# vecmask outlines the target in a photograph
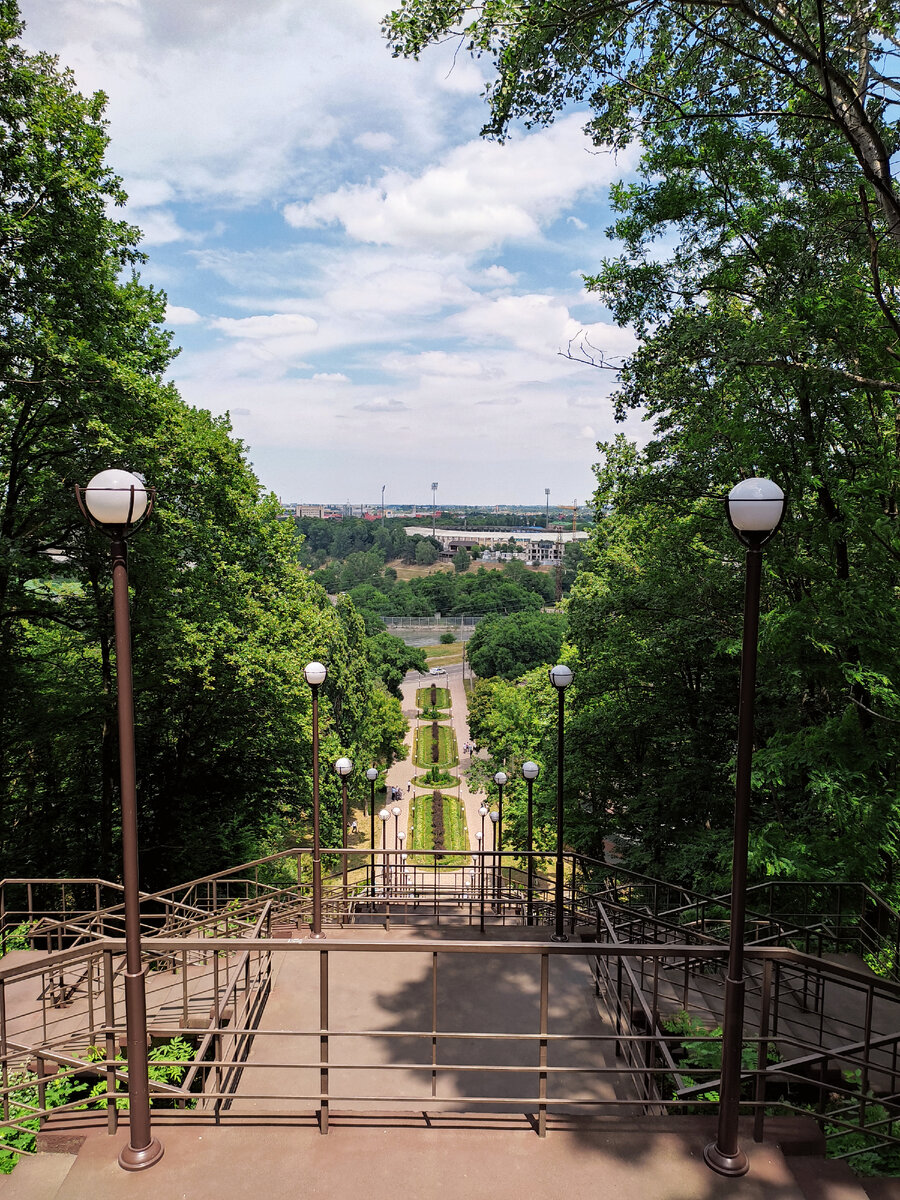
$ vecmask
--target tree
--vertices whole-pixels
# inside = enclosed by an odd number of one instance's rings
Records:
[[[566,620],[559,615],[539,612],[515,613],[506,617],[488,616],[478,624],[468,644],[467,656],[476,674],[483,677],[498,675],[508,679],[515,679],[538,665],[554,663],[558,658],[565,635]]]
[[[400,685],[407,672],[415,669],[425,675],[428,669],[424,652],[419,648],[406,645],[402,640],[384,631],[369,637],[367,650],[372,668],[385,685],[392,696],[401,699]]]
[[[415,551],[415,562],[419,565],[431,565],[438,561],[439,555],[439,548],[431,539],[423,538],[417,540]]]
[[[828,4],[767,7],[743,0],[736,4],[624,0],[584,4],[569,0],[550,5],[541,0],[495,0],[479,5],[438,0],[405,0],[383,22],[394,53],[417,57],[428,44],[454,37],[471,54],[490,57],[496,74],[486,90],[491,115],[484,132],[502,138],[515,118],[546,124],[565,106],[587,102],[592,109],[591,132],[596,142],[621,147],[635,138],[675,137],[685,129],[733,124],[754,130],[832,130],[856,160],[860,179],[875,198],[884,229],[900,243],[900,203],[890,161],[896,146],[893,127],[887,122],[900,90],[895,72],[897,11],[891,0],[876,0],[864,10],[843,0]]]
[[[467,571],[472,561],[471,557],[465,547],[460,547],[453,557],[454,570],[457,574],[461,574]]]
[[[708,497],[722,495],[741,474],[764,473],[784,483],[791,499],[788,522],[767,552],[750,869],[757,874],[860,876],[890,891],[898,840],[896,723],[899,718],[897,448],[900,334],[897,306],[900,230],[896,181],[896,9],[880,0],[864,11],[842,4],[761,8],[750,3],[553,4],[512,0],[477,6],[409,0],[387,20],[396,52],[417,53],[429,42],[455,32],[472,52],[495,60],[487,132],[503,137],[516,119],[546,123],[568,103],[588,102],[594,141],[620,147],[639,136],[642,153],[639,182],[614,189],[620,254],[587,281],[589,288],[641,337],[641,346],[618,369],[617,414],[639,409],[653,425],[642,452],[620,441],[602,446],[595,506],[599,521],[568,608],[579,661],[572,705],[581,811],[594,815],[580,826],[581,846],[597,850],[608,829],[626,837],[632,864],[712,888],[725,878],[734,733],[722,714],[733,710],[739,641],[740,575],[736,549]],[[610,368],[601,348],[581,347],[590,362]]]
[[[52,58],[23,51],[16,6],[0,0],[0,273],[0,612],[0,874],[117,875],[117,759],[109,552],[105,537],[88,529],[74,504],[73,485],[114,464],[142,473],[157,489],[156,510],[131,543],[130,564],[140,827],[144,886],[162,885],[251,857],[290,828],[301,828],[310,803],[310,697],[301,672],[306,661],[319,657],[330,666],[321,705],[323,744],[364,761],[388,761],[403,750],[400,704],[375,682],[361,617],[347,599],[334,606],[298,565],[298,540],[273,497],[264,497],[226,420],[189,408],[162,378],[173,354],[161,323],[166,300],[136,277],[138,231],[108,215],[125,194],[104,161],[103,97],[82,98]],[[330,779],[323,788],[325,838],[339,834],[340,791]]]

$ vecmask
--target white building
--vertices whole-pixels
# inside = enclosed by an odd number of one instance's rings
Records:
[[[442,557],[451,558],[461,548],[469,550],[475,545],[485,550],[485,558],[517,559],[531,566],[555,565],[568,542],[587,540],[588,534],[584,531],[557,532],[552,530],[502,530],[498,531],[452,530],[437,528],[434,535],[441,544]],[[411,537],[428,532],[419,527],[406,527],[405,532]],[[512,541],[517,547],[515,552],[497,551],[494,547],[507,546]]]

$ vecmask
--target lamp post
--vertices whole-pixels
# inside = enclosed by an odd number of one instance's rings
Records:
[[[499,771],[494,774],[494,781],[497,785],[498,789],[498,810],[497,833],[497,845],[499,853],[498,858],[498,874],[502,883],[502,830],[503,808],[503,788],[509,779],[504,771]]]
[[[493,909],[495,913],[498,912],[498,898],[499,894],[497,872],[497,832],[499,820],[499,814],[496,810],[492,810],[489,815],[492,829],[492,847]]]
[[[549,502],[550,488],[545,486],[546,509],[546,513],[545,528],[549,529]]]
[[[342,847],[345,852],[342,856],[342,883],[345,906],[348,898],[348,857],[346,853],[348,834],[348,778],[352,771],[353,767],[352,761],[346,757],[341,757],[334,764],[335,771],[341,779],[342,789]]]
[[[527,848],[528,852],[527,869],[527,883],[526,922],[529,927],[533,924],[533,784],[539,774],[540,768],[538,764],[529,760],[522,764],[522,774],[526,781],[528,793],[527,808]]]
[[[322,892],[320,834],[319,748],[318,693],[327,676],[327,669],[323,664],[313,661],[304,668],[304,676],[311,689],[312,699],[312,766],[313,788],[313,914],[311,937],[317,939],[323,938],[322,925]]]
[[[744,607],[739,706],[729,948],[723,1026],[720,1101],[716,1142],[705,1147],[704,1158],[708,1166],[724,1176],[740,1176],[748,1172],[749,1160],[738,1144],[738,1126],[745,984],[743,973],[749,818],[762,555],[762,548],[775,535],[784,517],[787,502],[780,487],[768,479],[754,478],[742,481],[730,491],[725,507],[732,530],[746,550]]]
[[[480,904],[480,932],[484,933],[485,929],[484,910],[484,876],[483,831],[479,831],[475,834],[477,843],[479,856],[479,882]]]
[[[385,807],[378,814],[382,824],[382,890],[384,895],[387,896],[387,890],[388,872],[386,854],[386,827],[390,814]]]
[[[557,759],[556,838],[555,920],[555,931],[551,936],[551,940],[561,942],[568,941],[564,928],[564,863],[563,859],[564,833],[564,706],[565,689],[572,683],[574,677],[571,669],[562,663],[549,669],[549,680],[556,689],[558,698]]]
[[[371,876],[371,895],[374,900],[375,882],[375,860],[374,851],[375,843],[374,839],[375,801],[375,785],[378,775],[378,770],[374,767],[370,767],[366,772],[366,777],[370,784],[370,804],[369,808],[370,828]]]
[[[381,522],[383,528],[385,524],[385,513],[384,496],[386,485],[387,484],[383,484],[381,491]]]
[[[109,536],[112,573],[116,664],[126,949],[125,992],[129,1111],[129,1142],[118,1155],[119,1166],[131,1172],[154,1166],[163,1156],[163,1147],[151,1130],[147,1045],[145,973],[142,960],[141,938],[133,690],[126,539],[152,512],[154,496],[137,476],[121,470],[106,470],[94,476],[85,488],[76,488],[76,500],[89,523]]]
[[[405,882],[404,868],[407,855],[403,853],[403,848],[406,835],[404,831],[400,830],[398,834],[399,845],[398,862],[398,882],[402,887]]]
[[[391,811],[391,815],[394,816],[394,862],[391,863],[391,886],[396,888],[398,879],[400,876],[400,862],[396,859],[397,847],[400,843],[400,808],[395,804]]]
[[[438,486],[438,482],[432,482],[431,486],[432,494],[432,537],[435,537],[435,515],[436,493]]]

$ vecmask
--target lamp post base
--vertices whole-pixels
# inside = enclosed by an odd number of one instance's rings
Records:
[[[146,1147],[136,1149],[129,1144],[122,1149],[118,1157],[118,1162],[121,1168],[127,1171],[134,1172],[149,1168],[156,1164],[163,1157],[164,1151],[162,1145],[154,1136]]]
[[[563,933],[558,933],[554,932],[551,936],[550,941],[560,943],[564,942],[568,942],[569,939],[567,934]]]
[[[714,1171],[724,1176],[733,1177],[739,1177],[745,1175],[749,1168],[749,1161],[745,1153],[739,1148],[732,1154],[726,1154],[719,1150],[717,1143],[711,1143],[705,1147],[703,1154],[704,1162]]]
[[[323,931],[311,931],[310,936],[309,934],[311,940],[324,940],[326,936]]]

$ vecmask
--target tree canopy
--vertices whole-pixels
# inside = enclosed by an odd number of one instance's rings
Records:
[[[390,762],[402,750],[403,714],[370,662],[363,619],[346,597],[336,607],[298,564],[299,541],[273,498],[264,495],[226,421],[188,407],[164,377],[174,353],[162,322],[166,297],[139,282],[139,231],[112,215],[126,197],[105,161],[104,96],[83,97],[52,57],[24,52],[16,4],[0,2],[0,576],[0,874],[118,875],[118,783],[109,555],[107,540],[84,525],[72,491],[104,467],[124,466],[157,488],[156,511],[130,542],[138,778],[143,884],[150,887],[222,867],[302,836],[310,805],[310,694],[301,670],[314,657],[330,667],[321,705],[323,756],[347,754],[362,764]],[[339,837],[340,790],[328,771],[323,774],[323,839]]]
[[[540,612],[525,612],[505,616],[488,616],[478,624],[467,645],[467,657],[475,673],[481,677],[498,676],[513,680],[540,665],[551,665],[557,660],[565,637],[566,621],[562,615]]]
[[[635,354],[612,363],[601,347],[582,347],[585,361],[617,372],[616,413],[642,413],[652,428],[642,450],[620,439],[601,445],[595,506],[599,520],[574,585],[568,614],[577,657],[566,778],[578,781],[570,812],[583,847],[599,853],[605,833],[616,833],[631,865],[709,888],[725,883],[729,858],[741,601],[740,550],[725,527],[720,500],[742,475],[768,474],[783,485],[791,501],[785,526],[766,551],[751,849],[751,873],[859,877],[891,892],[898,839],[897,725],[900,720],[900,539],[897,528],[900,331],[897,304],[900,226],[896,179],[898,7],[887,0],[859,6],[805,2],[763,8],[752,3],[504,0],[478,5],[407,0],[385,20],[394,52],[414,55],[448,35],[494,65],[485,133],[503,138],[517,121],[545,124],[566,106],[581,106],[597,146],[641,148],[638,180],[614,189],[616,253],[586,278],[588,289],[641,338]]]

